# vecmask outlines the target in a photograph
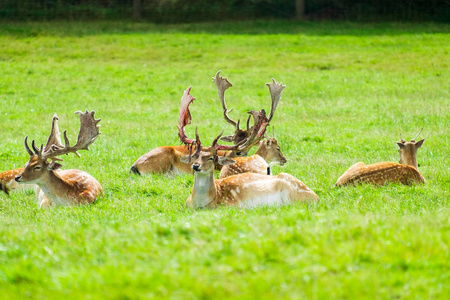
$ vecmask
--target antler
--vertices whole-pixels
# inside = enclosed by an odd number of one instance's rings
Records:
[[[248,150],[255,145],[259,143],[259,142],[264,136],[266,129],[269,124],[269,122],[266,116],[266,112],[263,108],[260,112],[253,110],[249,112],[254,118],[254,124],[252,127],[252,131],[248,137],[244,139],[242,143],[238,144],[238,148],[240,151],[244,151]]]
[[[181,125],[177,126],[179,130],[178,136],[182,143],[188,144],[192,144],[196,142],[196,140],[190,139],[188,139],[184,129],[185,126],[191,123],[192,118],[189,109],[189,105],[196,99],[191,95],[189,94],[192,87],[188,87],[184,92],[184,93],[181,99],[180,110],[180,117],[179,121]]]
[[[287,86],[280,83],[282,82],[278,83],[272,78],[273,83],[266,83],[266,84],[269,88],[271,96],[272,102],[271,108],[268,119],[268,122],[270,122],[273,116],[276,109],[281,96],[283,89]]]
[[[226,106],[225,100],[224,98],[225,90],[232,86],[232,85],[228,80],[227,78],[223,78],[223,77],[219,75],[221,71],[219,70],[213,78],[214,83],[216,84],[219,98],[222,104],[224,117],[226,121],[233,125],[234,127],[238,128],[237,122],[233,121],[228,115],[228,113],[232,111],[233,109],[232,107],[229,111]]]
[[[412,140],[412,141],[416,141],[414,140],[419,136],[423,129],[422,127],[420,130]]]
[[[55,114],[52,121],[52,127],[51,132],[45,147],[41,145],[40,149],[37,148],[33,139],[32,143],[33,153],[28,146],[27,140],[28,136],[25,139],[25,147],[30,156],[37,155],[44,160],[50,158],[53,160],[63,160],[55,157],[65,154],[73,153],[80,157],[81,155],[76,151],[83,150],[89,150],[89,146],[95,141],[100,134],[99,129],[100,125],[96,125],[102,120],[94,118],[95,111],[90,112],[86,109],[85,113],[78,111],[74,112],[80,116],[80,128],[76,144],[70,147],[70,143],[67,137],[67,131],[64,131],[64,135],[65,145],[63,146],[60,139],[60,134],[58,126],[58,116]]]
[[[213,147],[217,150],[234,150],[239,148],[246,140],[244,140],[237,144],[233,145],[222,145],[218,144],[218,140],[219,140],[223,133],[223,129],[222,131],[214,140],[212,144],[212,148]]]

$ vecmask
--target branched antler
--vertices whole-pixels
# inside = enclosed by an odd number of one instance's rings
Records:
[[[268,120],[266,116],[266,112],[263,108],[260,112],[253,110],[249,112],[253,117],[254,121],[254,125],[252,126],[250,135],[241,143],[238,145],[238,149],[243,152],[247,151],[254,146],[259,143],[259,141],[265,136],[266,129],[269,124]]]
[[[266,84],[269,88],[271,96],[272,101],[271,108],[268,119],[268,122],[270,122],[273,116],[281,97],[282,92],[286,85],[284,85],[280,82],[281,83],[277,83],[272,77],[272,83],[268,83]]]
[[[56,114],[53,116],[52,123],[52,127],[50,135],[45,146],[41,145],[40,149],[37,148],[33,139],[32,146],[34,152],[30,150],[27,141],[28,135],[25,139],[25,147],[30,156],[37,155],[43,160],[50,158],[53,160],[63,160],[56,157],[64,154],[73,153],[80,157],[81,155],[76,151],[83,150],[89,150],[89,146],[95,141],[100,134],[99,129],[100,125],[97,124],[102,120],[94,118],[95,111],[89,112],[87,109],[84,114],[80,111],[74,112],[80,116],[80,128],[76,144],[70,147],[70,143],[67,137],[67,132],[64,130],[64,137],[65,145],[63,146],[60,139],[60,134],[58,124],[58,118]]]
[[[214,83],[216,84],[219,98],[222,104],[224,117],[226,121],[233,125],[234,127],[238,128],[238,126],[237,122],[232,120],[228,115],[233,109],[232,107],[229,111],[227,108],[226,103],[224,98],[225,90],[232,86],[232,85],[228,80],[227,78],[223,78],[223,77],[219,75],[221,71],[219,70],[213,78]]]
[[[189,124],[190,124],[192,118],[189,110],[189,106],[195,99],[190,93],[191,87],[188,87],[184,92],[184,93],[181,99],[180,109],[179,116],[179,121],[180,123],[178,127],[179,132],[178,133],[179,138],[182,143],[189,144],[193,144],[197,141],[196,140],[190,139],[188,139],[187,135],[186,135],[184,127]]]

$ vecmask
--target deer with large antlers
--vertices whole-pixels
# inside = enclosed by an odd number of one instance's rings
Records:
[[[220,70],[213,79],[217,87],[218,95],[224,109],[224,116],[227,121],[235,127],[235,134],[221,139],[240,146],[232,150],[219,150],[218,155],[223,156],[234,157],[247,156],[249,149],[258,144],[264,135],[265,129],[269,124],[270,119],[272,118],[277,106],[283,86],[275,82],[269,85],[272,101],[271,111],[267,120],[264,110],[258,111],[253,110],[249,112],[249,117],[247,121],[247,129],[242,131],[239,127],[239,121],[235,122],[227,115],[231,110],[227,110],[224,98],[225,90],[233,85],[227,79],[220,76]],[[189,143],[188,145],[172,146],[164,146],[158,147],[143,155],[134,162],[129,172],[141,175],[152,173],[157,174],[178,174],[193,173],[191,166],[180,162],[182,157],[195,151],[195,143]],[[249,124],[252,117],[255,124],[250,127]],[[180,113],[186,110],[180,109]],[[186,122],[190,122],[190,116]],[[190,88],[187,92],[189,95]]]
[[[416,136],[408,142],[403,139],[397,143],[399,147],[400,160],[399,163],[391,162],[383,162],[369,165],[359,162],[352,166],[340,177],[336,183],[336,186],[342,186],[361,183],[369,183],[377,185],[382,185],[391,182],[399,183],[407,185],[414,183],[415,184],[421,184],[425,183],[425,178],[419,173],[416,157],[417,151],[422,145],[425,139],[416,142],[415,140],[420,133],[420,131]]]
[[[181,157],[190,154],[193,150],[190,142],[189,145],[171,146],[162,146],[154,149],[140,157],[131,167],[130,172],[141,175],[152,173],[157,174],[181,174],[192,173],[192,169],[187,165],[180,161]],[[184,122],[191,122],[191,115],[184,116],[185,110],[181,106],[180,111],[180,119],[184,120]],[[182,97],[181,104],[183,106],[183,99],[189,95],[190,87]],[[179,124],[183,127],[187,124]],[[196,99],[192,97],[191,101]]]
[[[74,169],[70,170],[59,170],[62,166],[56,161],[62,161],[59,156],[66,154],[73,153],[80,157],[79,150],[89,150],[89,146],[94,142],[99,135],[99,125],[100,119],[94,119],[94,111],[89,112],[86,110],[85,114],[79,111],[75,112],[80,118],[80,128],[77,141],[72,147],[67,137],[66,131],[64,131],[64,146],[61,142],[57,114],[53,116],[51,133],[45,146],[36,147],[34,139],[32,143],[33,152],[29,147],[27,142],[28,136],[25,139],[25,148],[30,156],[30,158],[22,173],[15,178],[16,182],[31,183],[35,183],[42,191],[37,192],[37,202],[40,207],[45,206],[48,200],[57,205],[62,205],[69,206],[83,204],[91,204],[102,194],[103,190],[101,186],[96,179],[86,172]]]
[[[219,145],[218,141],[222,133],[217,136],[210,147],[203,147],[196,129],[196,149],[193,154],[184,156],[181,161],[187,164],[191,164],[194,171],[194,186],[192,192],[186,203],[188,207],[195,208],[215,208],[222,205],[232,205],[245,208],[250,208],[265,205],[286,205],[296,201],[319,201],[318,196],[304,184],[290,174],[281,173],[277,176],[265,175],[253,173],[247,173],[235,175],[221,179],[215,180],[214,175],[215,163],[226,165],[235,164],[234,160],[228,157],[218,155],[218,150],[235,150],[239,148],[239,145],[227,146]],[[182,124],[188,124],[180,119],[179,137],[183,143],[192,144],[195,140],[188,139],[184,132],[184,128]],[[254,125],[256,131],[265,131],[264,124],[260,122]],[[190,114],[187,106],[185,106],[185,111],[179,115],[188,118]],[[192,101],[188,98],[193,96],[188,95],[186,101],[189,105]]]
[[[250,157],[244,156],[234,158],[235,164],[225,166],[221,169],[220,178],[224,178],[234,174],[250,172],[271,175],[271,170],[268,162],[284,164],[286,162],[286,158],[282,154],[277,140],[273,137],[262,141],[255,139],[248,145],[254,145],[260,142],[259,147],[255,154]],[[228,115],[234,108],[228,109],[227,108],[224,96],[225,90],[232,86],[228,79],[220,76],[220,70],[213,79],[217,86],[219,98],[221,102],[225,120],[236,128],[234,135],[228,136],[220,139],[226,141],[233,141],[237,138],[249,135],[254,126],[249,128],[249,124],[247,120],[247,130],[243,130],[239,129],[239,119],[237,122],[232,120]],[[275,111],[281,98],[281,94],[286,86],[281,83],[277,83],[273,78],[271,83],[267,83],[271,96],[271,108],[267,122],[267,126],[272,119]],[[252,147],[247,147],[247,152]]]

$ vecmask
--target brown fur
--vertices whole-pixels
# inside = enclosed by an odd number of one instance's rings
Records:
[[[337,186],[341,186],[360,183],[371,183],[377,185],[382,185],[391,182],[396,182],[407,185],[415,183],[416,184],[425,183],[425,180],[421,174],[414,168],[410,166],[392,162],[384,162],[370,165],[366,165],[360,162],[348,169],[338,180],[336,184]]]
[[[24,168],[19,168],[17,169],[10,170],[0,173],[0,185],[2,190],[3,190],[8,196],[10,191],[19,188],[23,187],[25,188],[30,186],[21,186],[15,181],[15,177],[19,175],[23,172]]]
[[[145,154],[138,159],[131,167],[134,168],[139,172],[139,175],[143,175],[151,173],[156,174],[164,174],[173,172],[186,173],[192,174],[193,172],[189,165],[180,162],[180,158],[186,155],[189,155],[189,148],[185,144],[180,146],[164,146],[156,148]],[[192,148],[191,153],[195,152],[195,147]]]

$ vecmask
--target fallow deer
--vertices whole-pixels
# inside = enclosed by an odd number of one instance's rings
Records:
[[[279,145],[277,140],[274,135],[273,137],[268,137],[264,140],[261,141],[259,146],[255,154],[249,157],[237,157],[232,159],[236,162],[233,164],[224,166],[221,170],[219,178],[221,179],[235,174],[250,172],[253,173],[272,175],[271,168],[272,164],[277,164],[284,165],[287,161],[285,157],[282,153]]]
[[[215,163],[226,165],[235,164],[234,160],[228,157],[217,155],[218,150],[233,150],[239,147],[238,145],[228,146],[224,146],[217,143],[222,133],[217,136],[210,147],[202,147],[197,130],[196,131],[196,149],[194,154],[185,156],[180,160],[188,164],[192,163],[192,168],[194,171],[194,186],[192,192],[186,203],[187,206],[193,208],[215,208],[222,205],[229,206],[233,205],[244,208],[249,208],[266,205],[286,205],[296,201],[319,201],[318,196],[308,187],[296,178],[289,174],[281,173],[277,176],[265,175],[253,173],[236,174],[222,179],[215,180],[214,175]],[[189,140],[184,133],[184,129],[181,126],[179,136],[181,141],[185,143],[191,144],[193,140]],[[190,116],[189,111],[187,106],[183,116]],[[262,129],[261,123],[256,125],[258,131]]]
[[[406,185],[413,184],[421,184],[425,183],[425,178],[419,173],[416,157],[417,151],[422,145],[425,139],[416,142],[415,140],[420,133],[420,131],[416,136],[408,142],[402,139],[398,144],[399,148],[400,159],[399,163],[391,162],[383,162],[369,165],[359,162],[352,166],[340,177],[336,183],[336,186],[342,186],[361,183],[369,183],[377,185],[381,185],[391,182],[400,183]]]
[[[22,173],[15,178],[16,182],[31,183],[35,183],[43,191],[37,191],[36,195],[38,204],[41,207],[47,205],[48,197],[53,204],[69,206],[83,204],[91,204],[102,194],[103,190],[101,186],[96,179],[86,172],[74,169],[70,170],[59,170],[62,166],[56,161],[63,161],[57,157],[66,154],[73,153],[80,157],[79,150],[89,150],[89,147],[96,139],[100,135],[98,122],[102,119],[94,119],[94,111],[89,112],[86,110],[85,114],[79,111],[75,112],[80,118],[80,128],[77,141],[75,145],[71,147],[65,130],[64,134],[65,146],[62,145],[58,125],[58,118],[56,114],[53,116],[51,133],[45,146],[37,148],[33,139],[32,144],[33,151],[29,148],[27,140],[28,136],[25,139],[25,148],[30,156],[30,158]]]
[[[220,70],[213,79],[217,87],[218,95],[224,109],[224,117],[235,129],[235,134],[227,137],[224,140],[228,141],[240,146],[233,150],[221,150],[217,153],[221,156],[236,157],[247,156],[249,149],[258,144],[262,137],[260,133],[265,130],[269,123],[258,119],[262,114],[262,110],[258,112],[254,110],[250,111],[246,130],[239,129],[239,121],[235,122],[227,115],[233,109],[227,110],[224,98],[225,91],[233,85],[226,78],[220,77]],[[130,172],[140,175],[152,173],[157,174],[178,174],[193,173],[191,166],[180,162],[180,158],[195,151],[195,142],[194,144],[175,146],[164,146],[158,147],[145,154],[136,160],[131,167]],[[280,99],[283,86],[275,82],[269,86],[272,100],[271,110],[269,116],[269,120],[272,118]],[[254,130],[254,125],[250,127],[249,122],[252,116],[255,124],[262,121],[262,127],[259,132]],[[182,100],[189,96],[190,88],[188,88],[183,96]],[[189,117],[188,123],[192,119]],[[191,95],[193,101],[194,99]]]

